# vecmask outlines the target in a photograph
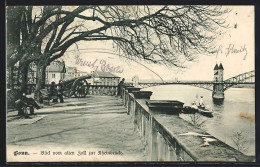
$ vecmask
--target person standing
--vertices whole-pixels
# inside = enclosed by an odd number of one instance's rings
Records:
[[[119,83],[117,89],[118,87],[118,91],[117,95],[119,96],[119,94],[122,98],[121,90],[125,80],[125,78],[123,78]]]
[[[202,107],[204,107],[203,96],[201,96],[200,99],[199,105]]]
[[[61,103],[64,103],[64,100],[62,94],[63,96],[64,86],[63,82],[61,79],[60,82],[59,81],[57,92],[58,90],[58,96],[60,100]]]
[[[57,96],[59,98],[60,102],[60,103],[64,103],[63,97],[62,94],[58,93],[58,92],[55,86],[55,82],[52,82],[49,90],[50,96]],[[57,102],[57,101],[53,99],[53,102]]]

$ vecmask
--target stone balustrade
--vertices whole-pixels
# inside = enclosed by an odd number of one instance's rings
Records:
[[[90,85],[89,93],[87,94],[92,95],[110,95],[112,96],[117,95],[118,88],[117,86],[107,85]],[[27,94],[29,94],[34,93],[36,85],[34,84],[28,84],[27,87]],[[46,84],[45,87],[47,90],[50,86],[50,84]],[[18,89],[16,85],[15,85],[16,87],[14,88]]]
[[[254,161],[251,157],[247,156],[233,148],[204,131],[194,126],[190,123],[180,118],[178,113],[181,112],[175,106],[171,106],[171,101],[169,101],[169,106],[164,100],[163,107],[161,102],[156,108],[156,103],[149,107],[148,104],[152,92],[148,91],[142,91],[131,86],[124,86],[122,89],[122,97],[123,103],[127,110],[127,112],[131,117],[137,131],[142,137],[143,143],[145,147],[145,152],[151,161],[214,161],[223,162],[230,161],[237,162],[235,161],[245,162]]]
[[[117,86],[101,85],[91,85],[89,91],[89,93],[87,94],[92,95],[108,95],[112,96],[117,95],[117,90],[118,92],[117,88],[118,90]]]

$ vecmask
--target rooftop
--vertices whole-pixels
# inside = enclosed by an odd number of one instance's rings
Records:
[[[222,63],[220,63],[219,68],[220,69],[224,70]]]
[[[218,64],[216,64],[214,68],[214,70],[218,70]]]
[[[61,61],[55,61],[51,62],[49,66],[48,65],[46,71],[50,72],[54,72],[65,73],[66,72],[65,63],[64,61],[60,62]]]
[[[109,72],[97,71],[96,70],[93,74],[93,77],[96,78],[121,78]]]
[[[66,66],[66,70],[75,70],[76,72],[77,68],[76,67],[72,67]]]
[[[219,67],[218,64],[215,65],[214,70],[220,70],[218,69],[224,70],[222,63],[220,63]]]

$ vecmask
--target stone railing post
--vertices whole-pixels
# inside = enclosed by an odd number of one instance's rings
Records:
[[[145,153],[151,157],[152,155],[152,150],[150,146],[148,145],[150,144],[152,140],[151,127],[151,117],[149,113],[138,105],[137,102],[137,100],[141,100],[141,99],[145,100],[149,100],[152,94],[152,92],[150,91],[141,91],[137,89],[136,90],[132,89],[131,92],[134,96],[134,99],[132,107],[130,111],[130,115],[132,116],[135,126],[139,133],[143,136],[143,140],[145,148]],[[153,147],[156,148],[158,147]],[[155,142],[156,144],[156,141]]]
[[[127,113],[129,116],[131,108],[134,108],[134,106],[131,106],[131,103],[134,105],[133,101],[135,100],[130,97],[130,93],[134,92],[132,91],[138,91],[136,92],[140,91],[141,88],[131,87],[126,87],[127,91],[127,96],[128,94],[127,98],[128,96],[127,100],[128,98],[126,105],[127,109]]]
[[[121,87],[121,96],[123,104],[124,106],[125,104],[125,90],[126,92],[125,87],[123,84]]]
[[[149,113],[152,113],[150,121],[150,125],[151,129],[150,133],[152,134],[150,145],[150,150],[152,151],[151,156],[150,155],[152,161],[165,161],[171,159],[170,155],[171,157],[172,152],[170,152],[171,148],[167,147],[171,147],[165,139],[164,140],[163,134],[160,133],[160,129],[156,126],[156,123],[152,115],[160,113],[178,115],[180,111],[180,110],[183,106],[183,103],[178,101],[174,101],[154,100],[146,100],[146,103],[149,108]]]
[[[128,99],[128,94],[127,89],[132,87],[134,86],[124,86],[123,89],[123,103],[125,107],[127,104],[127,99],[128,101],[127,97]]]
[[[138,110],[136,104],[136,99],[144,99],[149,100],[153,92],[149,91],[143,91],[137,90],[133,90],[132,93],[133,94],[135,99],[134,102],[132,110],[133,114],[132,112],[134,118],[134,122],[136,123],[137,115]],[[141,113],[139,110],[140,114],[141,114]]]
[[[151,161],[158,161],[158,151],[159,153],[158,144],[158,136],[159,134],[157,130],[155,129],[157,128],[153,128],[154,121],[153,117],[151,117],[150,122],[151,138],[150,145],[147,146],[150,147],[150,155]]]

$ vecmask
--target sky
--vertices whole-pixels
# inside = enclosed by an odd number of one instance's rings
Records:
[[[106,66],[110,67],[112,73],[120,77],[123,77],[130,81],[134,76],[138,76],[140,80],[162,80],[162,81],[178,79],[179,80],[213,80],[213,69],[216,63],[222,63],[224,68],[224,80],[242,73],[244,73],[255,69],[255,40],[254,19],[255,21],[254,12],[254,6],[224,6],[231,9],[231,11],[227,16],[226,20],[230,27],[224,34],[219,32],[219,36],[216,42],[216,46],[218,49],[218,53],[211,56],[201,54],[197,61],[190,64],[188,68],[184,69],[170,68],[163,66],[148,63],[141,61],[136,62],[122,58],[116,53],[111,50],[113,50],[112,43],[108,41],[86,42],[82,42],[78,44],[78,49],[74,46],[70,47],[62,58],[65,62],[67,66],[76,67],[80,70],[86,72],[90,72],[96,69],[101,70]],[[78,63],[80,58],[90,64],[94,64],[95,68],[86,66],[82,66]],[[238,53],[230,52],[235,49],[240,51]]]

